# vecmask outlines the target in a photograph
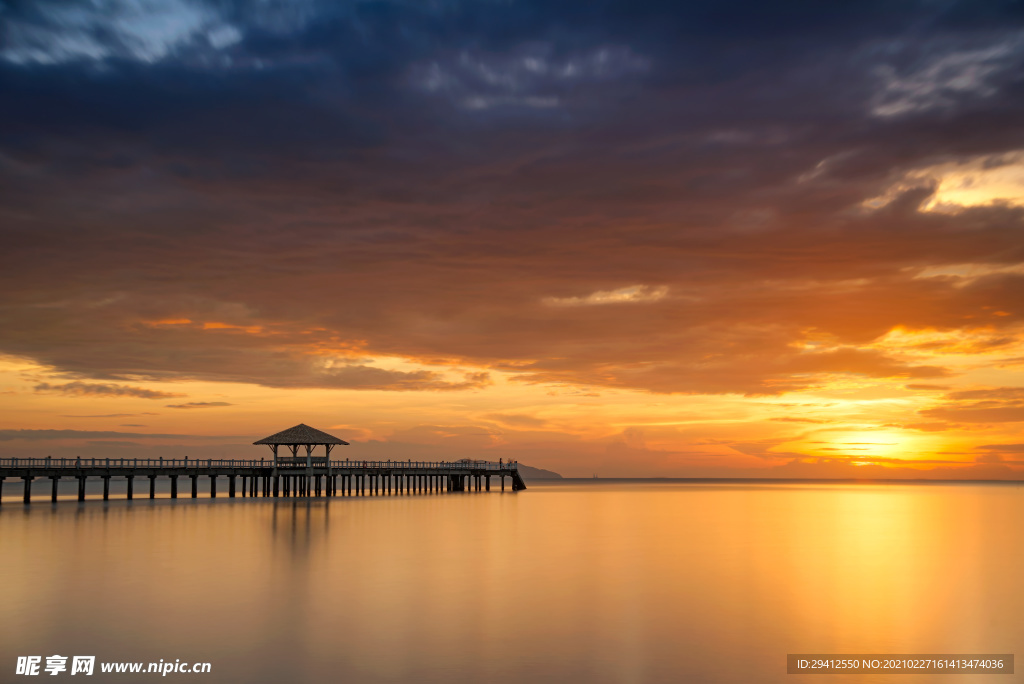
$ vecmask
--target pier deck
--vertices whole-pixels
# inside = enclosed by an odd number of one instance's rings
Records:
[[[127,482],[127,499],[134,499],[134,478],[148,478],[148,498],[155,498],[157,478],[170,478],[171,498],[178,498],[178,477],[189,477],[191,497],[198,497],[197,479],[201,477],[210,477],[210,498],[216,498],[218,478],[228,478],[228,497],[242,496],[287,497],[375,495],[478,491],[491,491],[491,477],[499,477],[502,492],[509,477],[512,491],[527,489],[515,462],[499,464],[469,461],[441,462],[332,460],[308,456],[275,460],[158,459],[0,458],[0,486],[7,478],[24,480],[23,502],[31,503],[33,481],[39,478],[52,480],[51,501],[57,501],[58,482],[63,478],[76,478],[78,482],[78,500],[84,502],[87,478],[103,479],[103,499],[108,500],[110,478],[125,478]]]

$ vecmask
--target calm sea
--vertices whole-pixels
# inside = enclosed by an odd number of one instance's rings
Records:
[[[14,674],[18,655],[96,655],[97,661],[210,662],[211,674],[167,674],[166,681],[273,683],[340,682],[825,682],[1018,681],[1017,676],[786,675],[786,653],[1015,653],[1024,656],[1024,489],[1021,485],[724,483],[569,481],[552,484],[532,482],[528,491],[307,500],[233,499],[103,501],[22,504],[8,488],[0,512],[0,682],[33,681]],[[87,681],[152,681],[156,675],[97,674]]]

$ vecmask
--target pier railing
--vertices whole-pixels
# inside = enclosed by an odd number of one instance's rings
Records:
[[[88,458],[0,458],[0,470],[9,469],[43,468],[47,469],[124,468],[210,469],[215,468],[271,468],[275,465],[273,459],[162,459]],[[402,461],[330,460],[330,467],[334,469],[415,470],[463,470],[486,471],[509,471],[517,469],[517,463],[495,463],[480,461]],[[292,468],[305,466],[305,457],[294,458],[279,458],[279,466]],[[325,467],[325,458],[312,457],[312,464],[320,468]]]

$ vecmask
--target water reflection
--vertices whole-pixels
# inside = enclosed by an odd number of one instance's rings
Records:
[[[270,501],[271,511],[271,530],[275,542],[274,551],[285,551],[292,557],[307,557],[314,539],[323,544],[329,538],[330,502],[325,499],[296,499],[274,499]],[[282,543],[287,546],[281,548]]]
[[[0,580],[6,590],[0,608],[0,668],[18,655],[83,654],[114,660],[187,659],[214,663],[213,682],[428,681],[556,682],[785,681],[786,652],[1012,652],[1024,635],[1024,600],[1017,585],[1024,554],[1024,490],[1016,486],[971,486],[619,483],[535,485],[525,493],[332,499],[141,500],[0,507]]]

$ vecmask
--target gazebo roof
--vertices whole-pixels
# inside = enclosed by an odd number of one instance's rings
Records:
[[[280,445],[348,445],[349,443],[322,431],[303,424],[295,426],[254,442],[253,444]]]

